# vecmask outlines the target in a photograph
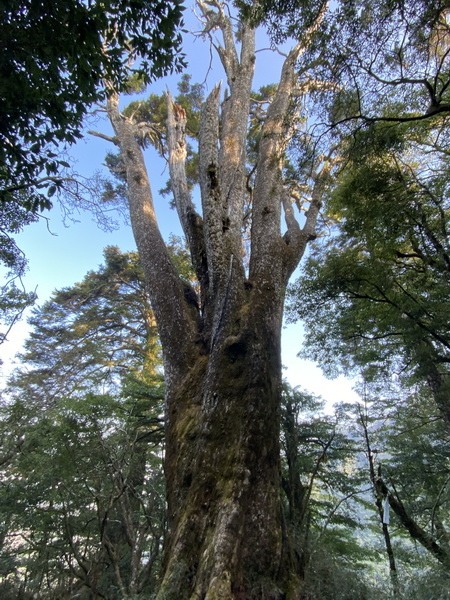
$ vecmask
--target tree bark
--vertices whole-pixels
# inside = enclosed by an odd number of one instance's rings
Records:
[[[203,105],[199,138],[199,172],[202,214],[198,214],[186,184],[186,113],[168,94],[168,125],[167,146],[172,187],[177,212],[189,246],[200,289],[198,294],[178,277],[157,226],[149,181],[137,134],[137,124],[120,114],[117,95],[111,93],[107,107],[126,173],[132,225],[149,290],[162,344],[166,379],[166,413],[167,429],[165,466],[170,533],[166,545],[163,579],[157,600],[229,600],[299,598],[291,582],[281,515],[279,437],[281,386],[280,340],[285,287],[309,240],[314,238],[314,226],[320,206],[323,180],[319,175],[303,228],[295,220],[289,188],[283,179],[284,155],[294,127],[289,115],[296,93],[296,63],[305,46],[298,44],[286,58],[278,88],[267,114],[262,132],[254,184],[250,266],[247,273],[243,257],[242,230],[247,179],[246,147],[252,82],[255,59],[253,29],[242,23],[239,32],[239,54],[230,20],[221,3],[212,0],[205,4],[197,2],[203,14],[204,31],[221,30],[224,45],[215,45],[227,77],[228,93],[221,103],[220,87],[215,87]],[[281,216],[284,209],[287,231],[281,234]]]
[[[280,348],[280,300],[276,297],[271,310],[263,303],[258,303],[252,290],[248,290],[247,297],[240,310],[234,310],[229,335],[221,330],[212,350],[196,364],[169,404],[166,466],[171,534],[168,542],[166,572],[159,598],[188,598],[223,599],[259,597],[279,598],[276,582],[280,576],[282,547],[279,475],[279,440]]]

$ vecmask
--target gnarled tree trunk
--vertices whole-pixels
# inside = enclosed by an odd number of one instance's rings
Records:
[[[198,3],[203,12],[205,31],[220,29],[224,42],[217,49],[227,76],[228,93],[221,103],[220,87],[214,89],[203,106],[199,139],[199,169],[202,211],[199,215],[190,196],[185,173],[186,148],[184,110],[168,97],[167,140],[172,188],[179,217],[190,249],[200,289],[198,294],[178,277],[157,226],[146,168],[136,133],[136,122],[119,114],[117,96],[110,95],[108,110],[126,172],[132,225],[151,296],[163,348],[167,391],[167,419],[166,468],[170,533],[167,543],[164,574],[158,600],[188,600],[279,599],[287,594],[289,570],[284,552],[279,477],[279,421],[281,376],[280,339],[285,287],[309,240],[313,238],[324,177],[317,176],[302,229],[296,221],[292,206],[292,185],[283,180],[284,153],[293,131],[292,107],[296,96],[296,64],[305,46],[298,44],[285,59],[277,91],[268,109],[261,133],[253,183],[250,258],[248,271],[244,266],[242,232],[247,181],[246,145],[254,61],[254,30],[243,24],[240,30],[240,51],[238,55],[231,23],[220,2],[208,2],[208,6]],[[281,234],[281,210],[285,210],[286,232]],[[304,36],[307,44],[311,31]]]

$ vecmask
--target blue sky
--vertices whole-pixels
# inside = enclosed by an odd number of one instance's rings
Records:
[[[131,228],[124,224],[118,229],[109,233],[101,231],[88,213],[74,215],[78,222],[64,221],[62,212],[55,202],[55,208],[37,223],[27,227],[16,239],[29,260],[29,269],[24,281],[27,290],[37,289],[39,303],[44,302],[54,290],[71,285],[81,280],[88,271],[95,269],[102,263],[103,249],[108,245],[116,245],[125,251],[135,249]],[[283,332],[283,362],[286,366],[285,376],[291,384],[322,396],[330,403],[356,398],[351,383],[343,378],[331,381],[324,378],[320,370],[311,362],[298,359],[296,355],[301,346],[301,324],[287,326]],[[225,77],[216,58],[211,61],[209,43],[186,34],[185,39],[185,49],[189,63],[187,71],[192,75],[192,82],[205,82],[208,90]],[[167,176],[164,165],[149,154],[148,166],[157,210],[163,234],[166,238],[172,233],[179,234],[180,230],[175,214],[167,205],[167,201],[157,196],[157,190],[164,186]],[[101,139],[87,136],[68,152],[74,158],[77,171],[87,177],[100,168],[105,154],[112,146]],[[259,38],[254,88],[277,81],[282,61],[281,55],[268,49],[269,42],[262,33]],[[0,357],[6,360],[0,375],[4,381],[12,367],[10,360],[20,348],[27,332],[26,322],[22,321],[10,332],[9,341],[0,346]],[[174,75],[157,82],[146,91],[160,93],[168,87],[175,94],[179,76]],[[87,124],[86,130],[95,129],[107,134],[111,133],[110,123],[100,121]],[[187,28],[197,29],[194,15],[188,10],[186,14]]]

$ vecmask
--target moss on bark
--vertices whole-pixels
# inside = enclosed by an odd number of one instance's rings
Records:
[[[279,356],[280,326],[277,311],[268,316],[254,303],[234,312],[235,318],[222,331],[209,355],[200,357],[169,406],[169,443],[166,467],[169,488],[171,532],[166,550],[166,568],[162,587],[158,599],[196,600],[261,599],[279,600],[282,596],[280,589],[282,548],[279,468],[279,412],[281,368]]]

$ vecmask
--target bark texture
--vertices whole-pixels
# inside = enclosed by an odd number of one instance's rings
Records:
[[[277,90],[265,117],[252,184],[252,221],[249,268],[245,267],[242,236],[245,196],[249,187],[246,153],[252,80],[255,60],[254,30],[242,24],[237,45],[228,12],[216,0],[197,4],[202,13],[204,32],[221,31],[222,43],[215,45],[226,74],[227,90],[223,97],[220,86],[213,89],[203,106],[199,139],[201,214],[197,212],[189,192],[185,171],[186,151],[186,113],[168,94],[167,146],[172,188],[178,215],[188,242],[200,289],[198,293],[178,277],[158,229],[147,172],[136,132],[138,124],[120,114],[117,97],[112,93],[107,107],[126,172],[132,226],[145,273],[162,343],[166,375],[167,415],[166,471],[170,532],[167,542],[164,574],[158,600],[228,600],[297,598],[295,587],[289,583],[289,566],[283,537],[280,496],[279,425],[281,374],[280,341],[285,287],[309,240],[314,238],[314,226],[320,206],[323,180],[319,173],[302,228],[293,212],[291,188],[283,179],[284,155],[295,124],[296,64],[305,46],[299,43],[286,58]],[[281,234],[281,216],[285,211],[285,233]]]

